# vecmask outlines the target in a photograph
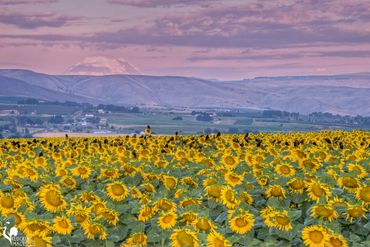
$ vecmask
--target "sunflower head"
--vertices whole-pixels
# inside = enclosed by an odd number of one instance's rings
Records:
[[[58,233],[64,235],[70,234],[72,232],[73,228],[70,219],[64,216],[57,216],[54,220],[53,229]]]
[[[240,215],[233,218],[229,221],[230,227],[231,230],[236,233],[240,234],[244,234],[250,231],[252,228],[254,224],[254,220],[253,218],[242,215]]]
[[[177,215],[173,212],[169,212],[167,213],[163,213],[158,219],[158,225],[161,227],[159,228],[166,229],[172,228],[174,227],[176,223]]]
[[[121,182],[119,181],[114,181],[116,182],[109,183],[106,187],[106,192],[109,198],[110,198],[115,201],[121,201],[125,199],[128,196],[129,192],[128,188]]]
[[[313,226],[311,226],[305,227],[302,231],[302,238],[304,242],[305,245],[312,247],[317,247],[324,246],[327,241],[328,241],[329,237],[327,230],[327,229],[321,226],[317,225]]]
[[[54,213],[59,212],[63,210],[67,207],[67,204],[62,194],[61,194],[59,186],[51,184],[52,185],[45,185],[40,188],[39,196],[42,204],[47,211]]]
[[[226,238],[219,233],[215,231],[212,231],[207,237],[207,247],[231,247],[231,245]]]
[[[171,243],[171,247],[181,247],[185,246],[190,247],[194,247],[199,245],[199,241],[196,233],[188,229],[177,229],[173,231],[170,237]]]

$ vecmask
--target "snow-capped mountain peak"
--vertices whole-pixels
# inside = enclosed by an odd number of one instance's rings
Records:
[[[133,74],[138,75],[142,74],[138,68],[131,64],[123,58],[116,59],[114,58],[110,58],[102,56],[95,56],[91,57],[85,57],[82,61],[75,64],[68,68],[64,74],[83,75],[99,75],[97,76],[116,74]]]

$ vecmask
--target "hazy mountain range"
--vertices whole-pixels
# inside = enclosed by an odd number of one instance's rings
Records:
[[[317,111],[353,115],[370,115],[370,73],[363,73],[328,76],[263,77],[238,81],[213,81],[195,78],[174,76],[115,75],[96,76],[88,75],[49,75],[26,70],[2,69],[0,73],[0,96],[20,96],[55,101],[70,101],[124,105],[132,105],[152,107],[190,107],[241,108],[275,109],[293,112],[308,113]]]

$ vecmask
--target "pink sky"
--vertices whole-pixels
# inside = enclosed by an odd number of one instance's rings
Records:
[[[71,1],[59,0],[0,0],[0,68],[21,68],[54,74],[61,74],[69,67],[90,56],[104,56],[114,58],[123,58],[138,68],[145,74],[158,75],[179,75],[227,80],[247,78],[258,76],[332,74],[359,72],[370,72],[370,1],[366,0],[284,0],[280,1],[222,0],[78,0]]]

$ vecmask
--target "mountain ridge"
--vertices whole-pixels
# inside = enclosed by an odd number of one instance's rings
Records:
[[[173,76],[127,75],[118,74],[97,76],[93,75],[51,75],[25,70],[0,69],[0,85],[11,86],[10,79],[16,79],[29,85],[27,94],[37,99],[41,87],[45,89],[42,96],[47,98],[48,93],[62,101],[72,98],[76,101],[96,104],[101,103],[121,105],[135,105],[145,107],[179,107],[200,108],[204,107],[223,108],[251,108],[283,110],[293,112],[308,113],[318,111],[346,115],[370,115],[370,73],[362,73],[321,76],[307,76],[261,77],[236,81],[212,81],[193,77]],[[8,89],[8,96],[19,96],[20,91]],[[6,94],[1,88],[0,95]],[[39,87],[37,90],[31,86]]]

